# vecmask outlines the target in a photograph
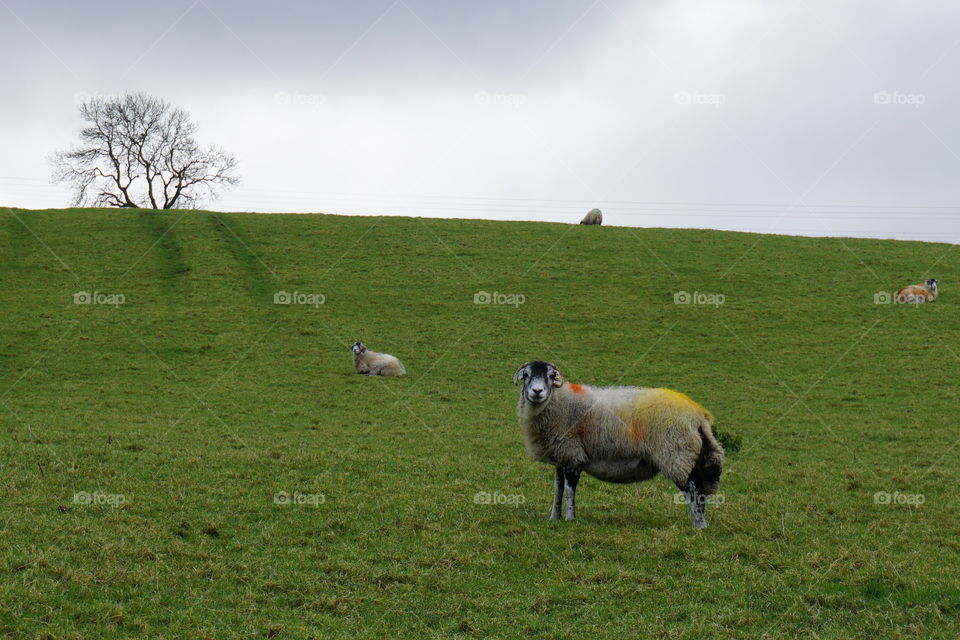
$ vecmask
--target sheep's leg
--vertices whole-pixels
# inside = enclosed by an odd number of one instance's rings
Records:
[[[693,478],[687,480],[686,487],[682,489],[684,495],[686,499],[694,527],[700,529],[707,527],[704,516],[705,510],[705,495],[698,492]]]
[[[564,490],[564,472],[561,467],[557,467],[554,483],[554,496],[552,509],[550,517],[551,520],[559,520]]]
[[[567,500],[565,516],[565,520],[574,520],[576,516],[575,497],[576,490],[580,475],[580,470],[566,469],[564,472],[565,489],[567,493]]]

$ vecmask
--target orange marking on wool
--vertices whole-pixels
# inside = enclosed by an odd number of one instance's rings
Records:
[[[574,428],[570,432],[570,436],[580,441],[583,441],[585,437],[595,430],[597,426],[596,422],[593,418],[585,416],[581,421],[576,424]]]
[[[571,383],[572,384],[569,384],[570,389],[575,393],[581,394],[585,392],[585,390],[583,386],[579,384],[575,384]]]

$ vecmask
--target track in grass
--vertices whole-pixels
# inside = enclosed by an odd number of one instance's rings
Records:
[[[11,637],[583,637],[587,636],[888,638],[957,637],[958,561],[956,381],[960,372],[960,328],[952,283],[960,282],[960,255],[940,243],[800,238],[695,230],[637,229],[460,220],[85,210],[45,211],[0,211],[0,306],[0,486],[8,504],[0,529],[0,632]],[[718,433],[741,441],[721,480],[722,503],[708,508],[709,529],[695,533],[667,480],[617,487],[584,478],[576,523],[548,523],[552,470],[526,460],[514,412],[517,391],[509,382],[517,364],[534,359],[554,360],[572,382],[669,386],[690,394],[716,414]],[[410,375],[389,381],[354,375],[348,345],[356,340],[401,357]],[[928,277],[942,281],[941,298],[923,306],[875,304],[873,296]],[[123,305],[73,303],[77,292],[124,295]],[[321,304],[274,304],[277,292],[292,293]]]

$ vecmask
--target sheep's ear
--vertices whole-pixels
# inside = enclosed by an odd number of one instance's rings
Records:
[[[514,384],[516,384],[520,381],[523,371],[532,363],[528,362],[520,366],[516,371],[514,375],[513,380]]]
[[[564,380],[563,376],[559,370],[554,367],[553,372],[554,376],[551,376],[552,380],[553,386],[559,388],[564,384]]]

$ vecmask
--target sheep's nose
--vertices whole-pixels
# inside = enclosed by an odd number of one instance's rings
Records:
[[[543,390],[543,388],[532,388],[531,390],[535,395],[539,395],[542,394]]]

